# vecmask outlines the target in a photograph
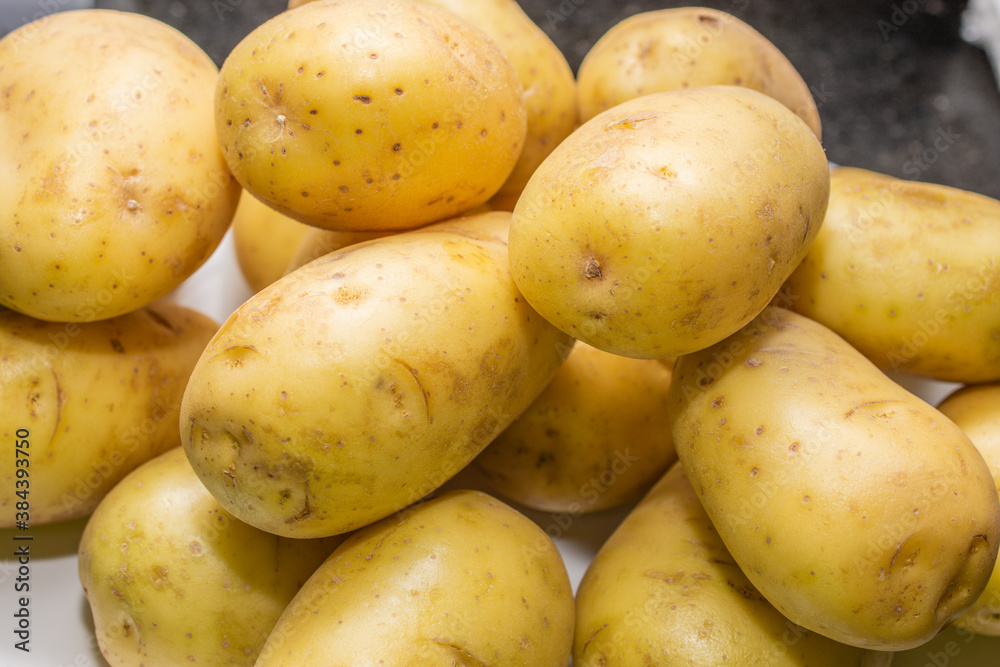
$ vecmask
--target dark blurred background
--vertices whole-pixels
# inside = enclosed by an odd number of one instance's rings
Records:
[[[1000,91],[984,51],[960,39],[960,16],[965,0],[784,0],[706,0],[701,4],[731,13],[753,26],[785,53],[813,90],[823,123],[824,142],[829,158],[836,163],[867,168],[903,178],[941,183],[979,192],[1000,199]],[[288,0],[95,0],[98,7],[140,12],[165,21],[191,37],[219,64],[246,33],[284,9]],[[661,8],[697,4],[662,0],[521,0],[521,6],[562,50],[574,71],[593,43],[615,23],[633,14]]]

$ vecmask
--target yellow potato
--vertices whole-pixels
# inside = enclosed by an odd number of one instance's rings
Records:
[[[347,539],[309,579],[281,617],[264,646],[257,667],[353,667],[359,665],[378,665],[388,667],[419,666],[566,667],[570,657],[574,618],[572,589],[562,558],[549,537],[533,521],[480,491],[451,491],[363,529]]]
[[[12,446],[1,449],[0,527],[13,527],[20,518],[15,511],[28,488],[31,526],[87,516],[120,479],[143,462],[179,444],[178,420],[181,398],[190,373],[218,325],[209,318],[182,306],[158,304],[112,319],[83,324],[43,322],[0,308],[0,412],[3,416],[0,432]],[[13,448],[15,438],[25,445]]]
[[[221,69],[216,98],[217,131],[229,166],[240,183],[262,201],[291,217],[314,226],[349,231],[406,230],[451,217],[489,200],[507,179],[524,146],[526,115],[521,83],[513,66],[485,35],[451,13],[415,0],[321,0],[284,12],[251,32],[229,55]]]
[[[243,524],[223,510],[196,477],[180,446],[138,467],[109,493],[89,520],[80,541],[78,561],[79,576],[93,615],[97,641],[102,654],[112,666],[173,667],[191,662],[207,665],[253,665],[268,635],[284,609],[312,573],[342,540],[338,537],[318,540],[294,540],[275,536]]]
[[[423,0],[428,3],[449,11],[478,28],[494,41],[515,68],[523,85],[527,117],[527,132],[523,149],[511,173],[491,202],[498,210],[511,210],[531,175],[548,154],[573,130],[576,124],[576,82],[573,73],[561,51],[549,38],[523,11],[516,0]],[[290,0],[289,9],[300,6],[314,0]],[[366,35],[358,40],[365,44]]]
[[[314,228],[292,219],[264,204],[249,193],[243,193],[232,223],[235,253],[242,274],[253,291],[259,291],[282,276],[304,237]]]
[[[494,212],[354,245],[311,262],[262,290],[237,310],[210,343],[194,371],[183,399],[180,422],[184,445],[197,473],[226,509],[248,523],[277,534],[300,537],[329,536],[367,525],[419,500],[456,474],[535,399],[555,373],[571,340],[537,315],[517,290],[510,276],[505,243],[510,213]]]
[[[284,269],[283,273],[288,273],[322,256],[358,243],[390,235],[397,232],[355,232],[331,230],[326,230],[318,228],[311,228],[299,241]]]
[[[533,307],[561,330],[599,349],[629,357],[652,358],[672,357],[709,346],[741,328],[765,307],[807,251],[822,222],[829,189],[828,165],[823,149],[804,123],[780,103],[756,91],[729,85],[653,94],[624,103],[589,120],[564,141],[535,172],[513,212],[510,236],[510,262],[515,281]]]
[[[950,394],[937,408],[955,422],[971,440],[987,462],[1000,492],[1000,384],[995,383],[986,385],[966,386]],[[960,628],[984,635],[1000,636],[1000,563],[998,563],[983,593],[973,606],[953,623]]]
[[[136,14],[99,10],[58,13],[16,30],[0,41],[0,90],[5,90],[0,112],[0,246],[0,305],[48,321],[87,322],[118,316],[148,304],[176,288],[210,256],[228,229],[241,190],[227,169],[215,135],[213,97],[217,67],[191,40],[163,23]]]
[[[671,665],[721,665],[773,667],[888,667],[893,655],[847,646],[791,623],[760,595],[730,556],[679,464],[675,464],[621,523],[590,564],[575,596],[577,617],[573,655],[575,667]]]
[[[651,11],[630,16],[614,26],[593,45],[579,67],[577,95],[579,117],[584,121],[622,102],[650,93],[715,85],[736,85],[756,90],[779,101],[801,118],[810,128],[817,138],[821,138],[821,125],[817,107],[809,88],[795,68],[778,48],[748,24],[725,12],[702,7],[682,7]]]
[[[474,460],[491,484],[501,494],[530,508],[576,515],[617,506],[640,496],[677,458],[670,435],[667,411],[671,371],[658,360],[636,360],[608,353],[578,342],[541,395]]]
[[[943,414],[897,385],[830,329],[790,311],[770,307],[747,328],[706,350],[679,358],[675,367],[670,396],[672,434],[689,479],[732,556],[758,591],[792,622],[850,645],[894,651],[920,646],[971,606],[987,584],[1000,546],[1000,510],[996,486],[987,464],[965,434]]]
[[[1000,381],[1000,201],[947,186],[901,180],[866,170],[840,167],[832,171],[830,201],[823,227],[805,258],[784,287],[786,302],[795,310],[832,328],[882,369],[965,383]]]

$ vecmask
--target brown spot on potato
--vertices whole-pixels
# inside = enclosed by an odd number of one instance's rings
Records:
[[[112,348],[116,353],[120,354],[124,354],[125,350],[121,342],[117,339],[110,339],[110,344]]]
[[[640,112],[612,122],[606,125],[604,131],[632,130],[642,123],[658,118],[659,114],[655,112]]]
[[[597,279],[603,279],[603,275],[600,263],[594,258],[590,258],[586,263],[584,267],[583,274],[588,280]]]
[[[369,104],[372,102],[372,98],[367,95],[354,95],[353,99],[364,104]]]

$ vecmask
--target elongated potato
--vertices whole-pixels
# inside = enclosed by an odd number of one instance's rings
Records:
[[[268,635],[284,609],[312,573],[343,539],[337,537],[313,540],[282,539],[244,524],[223,510],[194,473],[180,446],[145,463],[120,482],[102,501],[89,520],[80,541],[78,563],[80,580],[92,611],[99,649],[112,666],[173,667],[189,662],[208,665],[253,665]]]
[[[1000,493],[1000,383],[963,387],[946,397],[937,408],[963,430],[983,456],[990,468]],[[1000,562],[998,562],[984,591],[974,605],[954,622],[955,626],[980,634],[1000,637]]]
[[[790,311],[769,307],[746,328],[714,346],[677,359],[671,389],[672,432],[677,451],[692,484],[730,553],[759,592],[791,621],[844,643],[883,650],[904,650],[926,642],[974,603],[990,579],[1000,542],[1000,510],[995,482],[985,461],[968,437],[945,416],[889,379],[830,329]]]
[[[510,260],[515,281],[533,307],[550,322],[581,341],[608,352],[639,358],[673,357],[712,345],[745,325],[766,306],[807,251],[822,223],[829,190],[829,166],[822,148],[805,123],[777,101],[753,90],[730,86],[711,86],[649,95],[623,103],[589,120],[559,145],[535,172],[513,212],[510,236]]]
[[[383,231],[411,229],[458,215],[490,199],[507,179],[525,144],[526,112],[522,86],[515,69],[486,35],[451,13],[417,0],[320,0],[283,12],[253,31],[232,50],[221,68],[216,97],[217,132],[228,164],[243,187],[269,205],[297,220],[320,227],[348,231]]]
[[[353,667],[357,665],[378,665],[387,667],[424,666],[565,667],[569,662],[573,632],[573,593],[564,563],[552,540],[531,520],[482,492],[458,490],[448,492],[365,528],[350,536],[316,571],[285,611],[265,644],[256,667]]]
[[[264,204],[249,193],[243,192],[232,223],[234,248],[240,270],[253,292],[259,291],[282,276],[304,237],[314,228],[292,219]]]
[[[785,55],[754,28],[729,13],[703,7],[680,7],[646,12],[630,16],[614,26],[595,43],[581,63],[578,75],[577,101],[580,120],[585,121],[597,114],[630,99],[651,93],[713,85],[736,85],[756,90],[779,101],[801,118],[810,128],[817,138],[821,138],[821,122],[815,102],[808,86]]]
[[[30,487],[30,524],[38,525],[87,516],[122,477],[145,461],[181,444],[177,425],[181,399],[189,375],[218,325],[203,314],[177,305],[157,304],[116,318],[90,323],[49,323],[0,308],[0,353],[3,381],[0,386],[3,437],[9,442],[27,441],[23,448],[4,447],[0,452],[3,483],[0,487],[0,527],[14,526],[18,491]],[[15,471],[27,467],[27,482]]]
[[[281,535],[309,537],[337,534],[372,523],[422,498],[456,474],[535,399],[556,372],[571,341],[532,310],[510,279],[505,242],[510,213],[496,212],[357,244],[325,256],[293,272],[258,293],[236,311],[210,343],[191,376],[181,409],[183,443],[198,475],[227,510],[248,523]]]
[[[976,383],[1000,380],[1000,201],[947,186],[907,181],[860,169],[840,167],[831,172],[831,195],[823,227],[809,251],[785,284],[786,301],[796,311],[829,326],[881,368],[947,381]]]
[[[671,371],[658,360],[636,360],[605,352],[578,342],[541,395],[476,458],[475,463],[498,492],[519,503],[539,510],[577,514],[607,509],[637,498],[676,460],[667,413]]]
[[[396,232],[352,232],[311,228],[300,240],[285,267],[284,273],[288,273],[322,256],[358,243],[390,235]]]
[[[169,293],[206,261],[224,237],[236,208],[240,189],[228,170],[215,135],[213,98],[217,67],[191,40],[169,26],[138,14],[101,10],[82,10],[51,15],[10,33],[0,41],[0,152],[0,305],[46,321],[87,322],[114,317],[142,307]]]
[[[789,622],[757,591],[731,557],[679,464],[673,466],[622,522],[589,565],[576,596],[577,620],[573,653],[575,667],[670,665],[730,665],[770,667],[888,667],[893,655],[846,646]]]

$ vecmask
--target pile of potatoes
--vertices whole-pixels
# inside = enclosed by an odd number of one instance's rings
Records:
[[[512,0],[292,0],[290,8],[247,35],[218,70],[187,38],[147,17],[94,9],[49,16],[0,39],[0,126],[10,153],[0,191],[0,334],[5,440],[29,431],[32,524],[90,516],[79,547],[79,575],[93,614],[99,648],[111,665],[377,665],[889,665],[895,653],[924,645],[946,627],[1000,637],[1000,202],[969,192],[828,164],[810,90],[786,58],[754,28],[723,12],[696,7],[649,12],[621,22],[596,43],[575,77],[558,49]],[[209,257],[231,225],[240,269],[255,293],[222,324],[161,300]],[[551,536],[526,515],[530,509],[576,516],[616,507],[630,509],[575,588]],[[935,407],[905,390],[887,371],[966,385]],[[0,500],[7,528],[27,493],[7,447]]]

